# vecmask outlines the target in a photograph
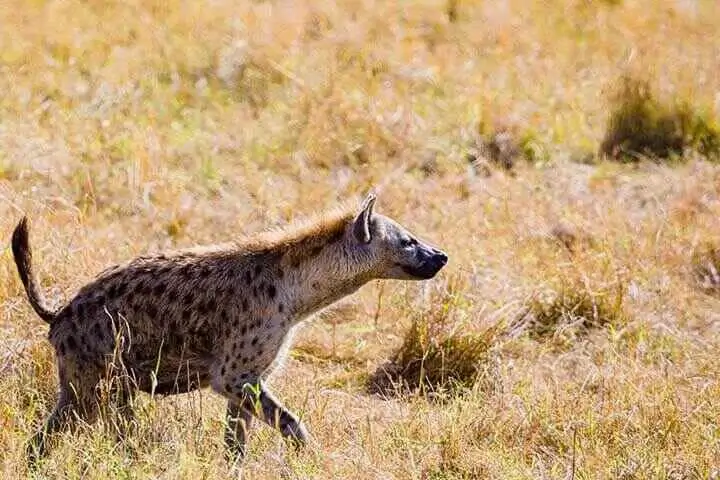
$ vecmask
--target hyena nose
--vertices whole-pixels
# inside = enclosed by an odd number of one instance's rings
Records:
[[[448,256],[444,252],[436,250],[434,257],[435,257],[435,261],[442,266],[446,265],[446,264],[448,260]]]

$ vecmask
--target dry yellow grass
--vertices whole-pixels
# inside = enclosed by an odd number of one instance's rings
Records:
[[[720,236],[720,168],[696,156],[677,166],[575,163],[598,150],[607,117],[607,88],[624,74],[640,71],[665,98],[678,94],[716,117],[720,116],[720,7],[715,0],[537,1],[424,1],[415,2],[335,1],[32,1],[7,0],[0,5],[0,233],[5,240],[0,270],[0,471],[3,478],[25,478],[23,446],[54,402],[54,357],[45,339],[47,328],[29,309],[7,248],[12,228],[24,212],[31,217],[37,262],[46,291],[65,298],[105,266],[143,252],[228,239],[237,234],[279,224],[380,186],[378,208],[449,251],[451,263],[439,278],[428,283],[369,285],[344,306],[305,329],[285,370],[273,379],[279,395],[303,416],[320,446],[295,454],[269,429],[257,428],[242,478],[355,478],[440,479],[463,478],[717,478],[720,473],[720,303],[697,287],[692,252]],[[123,445],[115,445],[99,424],[63,438],[37,474],[42,478],[225,478],[233,475],[222,458],[222,400],[208,391],[154,401],[141,397],[138,432]],[[485,381],[440,403],[418,396],[387,398],[366,392],[366,378],[397,351],[414,315],[443,294],[450,280],[461,299],[453,311],[464,332],[497,330]],[[530,300],[561,293],[570,279],[590,292],[619,291],[623,297],[623,322],[592,328],[562,345],[509,328]],[[465,157],[480,123],[509,123],[543,144],[548,162],[516,165],[513,176],[491,168],[489,177],[471,168]],[[582,241],[570,250],[555,238],[558,224],[575,230]]]

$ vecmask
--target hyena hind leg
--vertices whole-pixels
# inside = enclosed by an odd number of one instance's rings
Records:
[[[113,385],[110,391],[107,406],[111,407],[106,416],[112,430],[111,434],[114,435],[118,442],[123,442],[137,430],[137,422],[134,408],[135,396],[135,391],[133,387],[130,383],[121,379],[113,379],[113,381],[117,380],[118,384]]]
[[[69,430],[74,430],[77,425],[78,421],[84,421],[90,424],[97,416],[97,407],[91,403],[82,407],[70,398],[74,395],[68,391],[68,387],[61,387],[61,389],[57,403],[44,425],[28,442],[26,448],[26,454],[29,465],[33,466],[48,453],[48,442],[54,434]]]
[[[99,381],[99,376],[94,368],[86,368],[83,376],[73,374],[70,370],[78,371],[72,368],[74,362],[58,358],[60,385],[58,399],[54,408],[44,425],[28,442],[26,448],[26,456],[28,463],[31,467],[48,453],[48,441],[52,435],[68,430],[74,430],[80,420],[89,423],[94,422],[98,414],[98,402],[95,393],[95,388]]]

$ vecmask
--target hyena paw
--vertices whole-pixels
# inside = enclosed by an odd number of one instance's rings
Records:
[[[232,442],[234,443],[226,443],[225,454],[225,459],[230,463],[235,463],[242,462],[245,458],[247,454],[247,447],[246,443]]]
[[[312,438],[309,433],[307,429],[303,423],[299,421],[293,421],[283,426],[282,430],[282,434],[286,437],[294,441],[298,447],[303,446],[307,444],[312,442]]]

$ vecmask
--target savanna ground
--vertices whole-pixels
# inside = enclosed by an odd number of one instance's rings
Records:
[[[720,288],[720,199],[720,167],[700,149],[684,149],[661,162],[635,155],[626,163],[599,156],[617,83],[625,76],[641,77],[665,103],[679,98],[710,119],[720,116],[720,6],[716,1],[425,1],[406,3],[363,1],[143,1],[107,2],[5,0],[0,5],[0,270],[0,467],[3,478],[25,478],[24,444],[55,403],[56,374],[46,326],[29,308],[8,249],[11,230],[23,214],[30,216],[36,265],[48,296],[65,299],[105,266],[147,252],[225,240],[288,221],[377,189],[379,209],[446,250],[452,261],[436,279],[423,283],[374,283],[303,330],[285,367],[272,381],[279,396],[305,419],[319,446],[295,453],[268,427],[255,428],[248,459],[238,474],[245,478],[384,478],[412,479],[489,478],[717,478],[720,473]],[[61,438],[36,476],[68,478],[225,478],[233,475],[221,455],[224,402],[210,391],[169,398],[139,397],[137,433],[118,446],[101,422]]]

